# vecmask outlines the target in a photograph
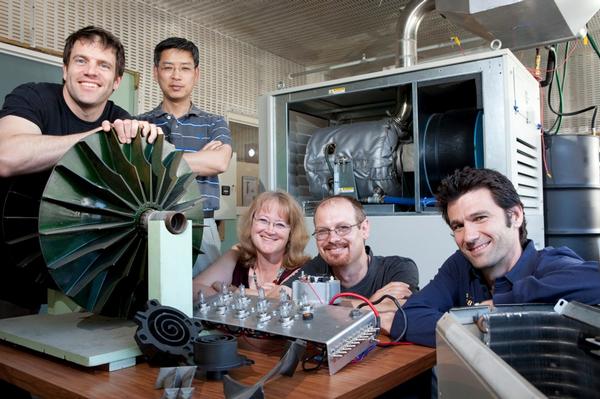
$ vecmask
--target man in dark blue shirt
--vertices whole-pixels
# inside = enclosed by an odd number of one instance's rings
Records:
[[[522,204],[512,184],[505,176],[493,170],[465,168],[457,171],[442,182],[438,190],[437,198],[443,217],[451,229],[459,250],[446,260],[432,281],[419,292],[411,296],[403,307],[407,323],[399,310],[394,316],[382,314],[382,329],[390,331],[391,336],[424,345],[435,347],[435,326],[440,317],[451,308],[479,304],[542,303],[553,303],[562,298],[589,304],[600,304],[600,272],[598,262],[586,262],[566,247],[536,250],[532,241],[527,239],[526,223]]]

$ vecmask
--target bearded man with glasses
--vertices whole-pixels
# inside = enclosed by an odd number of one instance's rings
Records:
[[[324,200],[317,206],[314,216],[315,232],[313,233],[320,254],[303,266],[302,270],[305,275],[331,275],[340,280],[342,292],[354,292],[375,301],[386,294],[394,296],[402,305],[412,293],[418,290],[418,268],[411,259],[398,256],[374,256],[370,248],[364,244],[369,236],[370,226],[362,205],[353,198],[345,196],[334,196]],[[390,299],[386,299],[377,306],[380,311],[396,310],[396,306]],[[293,279],[289,279],[285,284],[291,286]]]

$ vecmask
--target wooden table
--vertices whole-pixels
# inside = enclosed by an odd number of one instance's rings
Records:
[[[0,378],[29,391],[42,398],[97,398],[110,399],[161,398],[162,390],[155,390],[154,385],[159,369],[149,367],[146,362],[130,368],[111,372],[95,369],[88,369],[2,342],[0,346]],[[360,362],[349,365],[330,377],[326,368],[313,372],[304,372],[300,367],[292,378],[280,376],[265,385],[265,397],[270,398],[367,398],[377,396],[433,367],[435,363],[435,349],[414,345],[405,345],[388,348],[376,348]],[[232,370],[229,374],[240,382],[250,385],[255,383],[278,362],[280,356],[267,354],[248,348],[238,351],[255,361],[254,365]],[[223,398],[222,382],[196,379],[194,398]]]

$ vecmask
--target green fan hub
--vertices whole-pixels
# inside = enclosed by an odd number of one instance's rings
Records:
[[[147,219],[159,214],[169,218],[174,226],[180,226],[186,219],[193,220],[192,233],[194,259],[200,251],[203,216],[201,193],[194,174],[183,159],[183,153],[177,150],[160,135],[152,145],[138,135],[130,144],[119,144],[116,134],[101,132],[90,136],[79,142],[66,153],[52,170],[40,202],[38,223],[40,248],[49,273],[60,290],[87,310],[106,315],[131,318],[147,302]]]

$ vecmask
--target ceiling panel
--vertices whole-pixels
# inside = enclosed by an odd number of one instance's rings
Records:
[[[359,60],[364,56],[368,58],[394,54],[396,22],[407,0],[377,0],[373,1],[357,0],[202,0],[149,0],[144,3],[182,17],[219,32],[305,66],[329,65]],[[423,21],[419,35],[419,47],[440,43],[450,43],[450,37],[456,35],[463,39],[473,36],[454,26],[434,11]],[[394,64],[392,59],[388,59],[377,66]],[[461,51],[457,48],[445,51]]]

